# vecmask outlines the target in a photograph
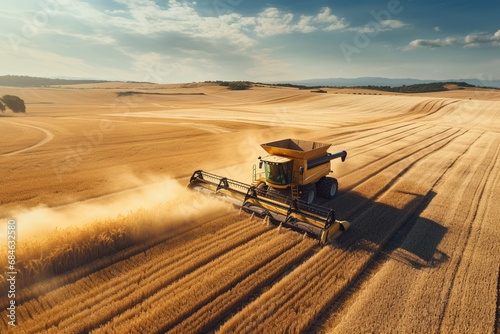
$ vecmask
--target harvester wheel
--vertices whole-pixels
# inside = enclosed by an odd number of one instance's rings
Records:
[[[301,197],[300,199],[310,204],[311,203],[316,199],[316,188],[315,184],[311,184],[313,183],[309,184],[308,184],[302,187],[301,192],[302,192]]]
[[[338,189],[338,181],[334,178],[327,177],[323,177],[317,182],[318,190],[319,194],[323,197],[327,199],[332,199],[337,195]]]

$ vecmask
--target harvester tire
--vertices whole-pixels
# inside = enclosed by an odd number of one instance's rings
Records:
[[[316,199],[316,197],[317,193],[315,184],[311,184],[313,183],[305,185],[304,185],[301,190],[302,192],[301,197],[300,199],[310,204],[311,203]]]
[[[332,199],[337,195],[338,189],[338,181],[334,178],[327,177],[323,177],[317,182],[317,186],[319,194],[323,197],[327,199]]]

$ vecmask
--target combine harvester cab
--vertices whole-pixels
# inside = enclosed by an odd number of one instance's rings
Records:
[[[291,139],[282,140],[261,145],[270,155],[260,159],[259,168],[265,171],[257,173],[255,165],[253,172],[253,180],[251,185],[199,170],[194,172],[190,180],[188,187],[199,191],[203,193],[215,195],[241,208],[248,213],[252,213],[262,218],[267,218],[275,224],[281,224],[297,231],[304,232],[318,239],[322,245],[337,237],[350,226],[348,222],[335,220],[335,210],[312,203],[316,197],[317,190],[324,197],[330,199],[336,195],[338,187],[337,180],[326,176],[330,173],[330,160],[341,157],[343,162],[347,154],[344,150],[335,154],[326,153],[331,144]]]

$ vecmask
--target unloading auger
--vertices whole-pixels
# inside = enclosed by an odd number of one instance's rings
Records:
[[[260,145],[270,154],[263,158],[259,157],[259,172],[254,164],[252,181],[251,185],[199,170],[195,171],[192,176],[188,187],[207,194],[213,194],[234,204],[249,213],[253,213],[262,218],[268,217],[273,224],[282,224],[295,230],[304,232],[318,239],[321,244],[325,244],[330,240],[335,238],[350,227],[349,222],[335,220],[335,210],[312,203],[318,195],[331,200],[336,196],[338,189],[337,179],[326,176],[330,173],[330,161],[337,158],[345,159],[348,152],[342,151],[334,154],[326,153],[331,144],[292,139],[285,139]]]

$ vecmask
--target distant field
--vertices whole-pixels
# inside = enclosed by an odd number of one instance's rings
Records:
[[[0,113],[0,168],[3,174],[0,195],[1,237],[6,240],[7,220],[15,217],[18,227],[16,333],[125,333],[130,332],[219,333],[499,333],[500,193],[500,90],[449,87],[450,91],[412,95],[350,89],[327,89],[326,95],[293,88],[254,87],[246,91],[232,91],[214,84],[157,85],[110,82],[49,88],[22,88],[0,87],[0,94],[18,95],[26,101],[27,114]],[[184,189],[194,170],[202,169],[249,183],[255,158],[264,153],[259,144],[288,137],[332,143],[331,152],[348,151],[346,162],[333,161],[333,175],[339,180],[340,192],[338,198],[320,204],[334,208],[339,219],[350,221],[352,227],[331,245],[319,247],[316,241],[292,231],[267,224],[226,205]],[[1,297],[0,332],[8,332],[7,298]],[[5,276],[0,281],[0,290],[9,290]],[[3,242],[0,257],[7,259],[7,249]]]

